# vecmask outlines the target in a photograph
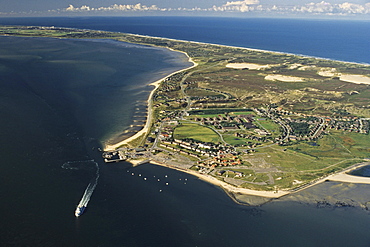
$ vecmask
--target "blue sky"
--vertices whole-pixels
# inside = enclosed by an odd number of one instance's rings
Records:
[[[110,15],[126,16],[135,15],[192,15],[205,16],[209,15],[216,16],[228,16],[249,17],[260,16],[264,17],[285,16],[320,17],[336,18],[341,17],[354,17],[370,19],[370,0],[317,0],[235,0],[237,1],[229,0],[167,0],[0,0],[0,16],[48,16],[53,15],[57,16]]]

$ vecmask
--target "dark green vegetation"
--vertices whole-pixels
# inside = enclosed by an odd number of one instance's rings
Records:
[[[260,190],[271,190],[295,188],[364,160],[370,158],[369,120],[370,116],[370,81],[370,66],[304,57],[299,56],[205,44],[109,32],[68,29],[29,27],[0,27],[0,34],[13,35],[69,38],[109,38],[132,43],[165,47],[185,52],[199,65],[186,71],[180,72],[165,79],[155,93],[153,99],[153,116],[152,131],[157,130],[151,137],[160,139],[156,145],[164,144],[163,153],[177,154],[181,151],[184,157],[192,156],[189,162],[198,170],[209,174],[236,186],[244,187]],[[350,83],[343,80],[342,75],[355,76]],[[244,64],[244,68],[232,68],[237,63]],[[153,142],[143,142],[137,145],[153,145]],[[364,79],[366,83],[355,83],[359,78]]]

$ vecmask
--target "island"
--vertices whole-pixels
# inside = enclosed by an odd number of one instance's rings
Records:
[[[327,180],[364,183],[370,183],[370,178],[353,179],[345,172],[370,164],[370,65],[353,63],[260,50],[123,33],[50,27],[0,26],[0,35],[11,35],[36,37],[109,39],[138,44],[163,47],[185,53],[193,63],[191,67],[172,74],[154,83],[154,88],[148,99],[148,116],[140,131],[125,140],[105,143],[103,155],[107,163],[126,160],[136,165],[148,162],[189,173],[223,188],[236,202],[243,203],[242,194],[253,195],[269,198],[277,198]]]

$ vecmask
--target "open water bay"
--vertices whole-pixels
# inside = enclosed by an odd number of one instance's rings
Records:
[[[148,84],[176,70],[190,66],[185,55],[164,50],[109,41],[98,41],[0,37],[0,155],[0,246],[131,246],[136,247],[159,246],[210,246],[214,247],[235,246],[370,246],[370,216],[365,207],[349,204],[335,204],[336,199],[350,202],[353,197],[365,206],[370,199],[370,186],[326,183],[303,192],[271,202],[259,207],[251,207],[236,204],[220,189],[189,175],[162,167],[147,164],[133,168],[129,163],[104,164],[95,148],[103,141],[120,132],[129,126],[137,108],[147,98],[151,88]],[[96,161],[100,169],[100,178],[85,213],[79,218],[74,217],[74,211],[87,185],[96,172],[92,159]]]
[[[146,116],[146,100],[153,87],[147,85],[177,70],[192,66],[184,54],[163,49],[140,46],[105,40],[64,40],[44,38],[30,38],[0,37],[0,126],[1,164],[0,168],[1,228],[0,246],[13,245],[49,246],[53,245],[62,239],[68,242],[73,239],[67,237],[75,228],[74,210],[94,172],[94,167],[89,167],[83,162],[72,169],[62,169],[63,164],[89,160],[93,158],[88,152],[92,147],[97,148],[100,142],[106,141],[129,128],[133,121],[134,116]],[[73,222],[72,228],[67,224]]]

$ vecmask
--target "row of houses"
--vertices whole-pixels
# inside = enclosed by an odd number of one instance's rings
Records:
[[[367,119],[360,118],[353,116],[342,116],[338,117],[322,116],[311,115],[305,114],[284,110],[279,107],[277,108],[273,108],[269,109],[269,113],[274,113],[275,117],[280,117],[285,121],[294,122],[305,122],[310,125],[319,125],[321,119],[325,119],[328,128],[333,129],[359,133],[368,134],[369,132],[369,120]],[[295,119],[290,117],[281,117],[287,115],[294,116],[300,116],[304,118]]]
[[[230,170],[219,170],[217,173],[217,175],[222,176],[225,174],[229,174],[230,173],[234,175],[234,177],[238,178],[239,177],[243,177],[244,173],[243,175],[243,172],[236,171]]]
[[[189,152],[185,151],[180,148],[177,148],[167,144],[163,143],[162,142],[159,146],[173,151],[176,152],[181,153],[179,154],[184,154],[195,158],[199,158],[199,155]]]
[[[219,154],[219,156],[203,161],[198,162],[199,165],[209,167],[215,168],[217,167],[221,167],[234,166],[241,165],[241,159],[240,159],[236,156],[229,154]]]
[[[218,144],[201,142],[193,140],[185,140],[173,139],[175,140],[171,142],[174,144],[184,144],[182,145],[187,146],[188,149],[196,150],[197,149],[203,149],[208,150],[211,152],[216,152],[218,156],[218,153],[227,153],[235,155],[237,155],[237,152],[236,152],[234,147],[230,146],[226,146],[222,144]]]
[[[247,139],[259,142],[268,142],[272,140],[272,137],[266,135],[271,135],[271,134],[264,132],[261,134],[257,133],[260,135],[263,135],[261,136],[251,135],[237,132],[237,133],[234,134],[234,136],[240,138]],[[252,144],[252,142],[247,142],[249,145],[249,143]]]
[[[235,122],[240,124],[241,123],[245,122],[250,123],[253,121],[253,117],[251,115],[247,115],[229,116],[225,116],[217,115],[219,116],[211,117],[201,118],[199,117],[195,118],[195,122],[196,121],[206,122],[204,121],[213,122],[229,122],[227,123]]]
[[[183,152],[183,153],[193,157],[200,158],[205,156],[208,157],[220,157],[220,155],[226,154],[237,155],[238,153],[236,152],[234,147],[226,147],[223,145],[219,145],[206,143],[196,142],[195,141],[189,142],[189,141],[174,139],[176,140],[170,141],[162,141],[159,145],[163,147],[171,150],[177,152]]]
[[[364,134],[368,134],[369,132],[369,121],[364,119],[355,119],[357,120],[345,121],[339,121],[335,120],[330,123],[329,128],[332,129],[346,131],[351,132],[355,132]]]
[[[198,122],[200,122],[205,125],[210,125],[214,126],[218,129],[229,130],[236,130],[245,128],[247,129],[256,128],[256,127],[253,123],[253,119],[254,118],[249,115],[240,115],[235,117],[233,116],[224,116],[226,117],[220,116],[215,117],[197,118],[193,119]]]

